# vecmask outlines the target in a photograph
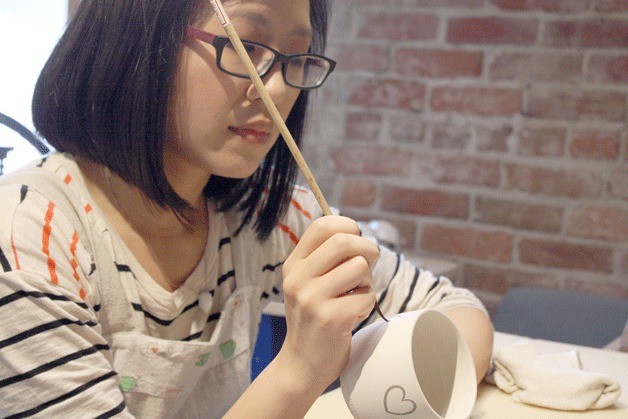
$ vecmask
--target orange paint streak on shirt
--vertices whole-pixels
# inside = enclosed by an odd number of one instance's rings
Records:
[[[71,178],[70,174],[67,174],[64,180],[65,183],[68,184],[72,181],[72,176]]]
[[[50,255],[50,250],[49,246],[52,229],[51,223],[54,215],[54,210],[55,206],[53,202],[49,202],[47,211],[45,217],[45,223],[43,228],[42,243],[42,249],[43,253],[47,255],[48,259],[47,263],[50,276],[51,282],[56,285],[58,284],[58,278],[56,272],[56,262]]]
[[[85,208],[85,211],[88,215],[92,210],[92,208],[90,204],[86,204],[84,210]]]
[[[299,239],[289,227],[283,224],[279,223],[277,223],[277,226],[283,231],[288,234],[291,240],[296,244],[298,244],[299,240]]]
[[[78,272],[78,263],[76,259],[76,254],[77,246],[79,239],[78,235],[76,231],[74,231],[70,247],[70,251],[72,256],[71,264],[73,271],[73,276],[76,281],[80,283],[81,281],[80,276]],[[85,298],[85,292],[82,286],[81,287],[79,293],[80,298],[84,300]]]
[[[21,270],[19,260],[17,253],[16,246],[15,248],[13,233],[11,235],[11,245],[15,261],[16,266],[16,270]]]
[[[311,214],[307,211],[303,209],[299,202],[293,199],[291,199],[291,204],[301,213],[308,219],[311,219]]]

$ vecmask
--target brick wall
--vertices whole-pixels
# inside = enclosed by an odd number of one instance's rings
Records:
[[[508,289],[526,284],[551,288],[569,289],[628,298],[628,1],[618,0],[335,0],[329,54],[338,60],[337,71],[317,94],[304,152],[329,202],[356,219],[387,219],[400,228],[406,249],[458,261],[464,269],[460,284],[474,289],[492,309]]]

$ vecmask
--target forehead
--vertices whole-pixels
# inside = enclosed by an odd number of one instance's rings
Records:
[[[238,20],[261,28],[288,30],[292,35],[296,36],[312,38],[312,29],[310,21],[310,0],[228,0],[223,2],[225,10],[232,21]]]

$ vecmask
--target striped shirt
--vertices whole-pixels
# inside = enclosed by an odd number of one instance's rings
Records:
[[[67,215],[40,191],[20,184],[0,186],[0,345],[0,417],[34,416],[108,417],[127,412],[117,375],[112,366],[112,349],[98,318],[102,308],[98,289],[91,280],[95,270],[94,257],[88,249],[94,249],[93,236],[106,241],[125,293],[144,334],[158,338],[179,341],[208,341],[220,316],[223,306],[236,287],[236,273],[240,267],[234,265],[231,249],[232,240],[223,214],[212,212],[206,249],[198,265],[182,286],[174,292],[165,291],[150,278],[96,206],[83,181],[77,165],[69,155],[53,154],[34,164],[52,172],[62,180],[74,202],[73,207],[82,209],[88,224],[86,230],[99,232],[81,238]],[[374,270],[376,292],[383,312],[390,315],[405,311],[430,307],[446,310],[455,306],[470,305],[484,309],[479,300],[467,290],[454,287],[450,280],[420,269],[405,261],[402,256],[381,247],[379,260]],[[255,257],[239,263],[248,263],[246,271],[256,273],[253,279],[259,285],[261,301],[282,297],[281,266],[313,219],[322,215],[313,195],[305,189],[296,187],[290,207],[266,242],[257,241],[253,230],[248,226],[237,237]],[[201,301],[200,295],[211,296],[209,304]]]

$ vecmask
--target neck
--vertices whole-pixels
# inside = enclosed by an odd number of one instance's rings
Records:
[[[84,159],[77,160],[85,176],[89,189],[105,212],[112,218],[115,226],[115,218],[121,217],[139,234],[145,237],[164,238],[169,238],[197,229],[207,230],[207,220],[208,214],[207,201],[202,195],[202,190],[195,194],[188,190],[186,196],[182,196],[187,202],[191,203],[192,210],[189,214],[187,222],[179,217],[172,210],[161,208],[152,201],[136,186],[129,184],[105,167]],[[193,194],[196,198],[190,199]]]

